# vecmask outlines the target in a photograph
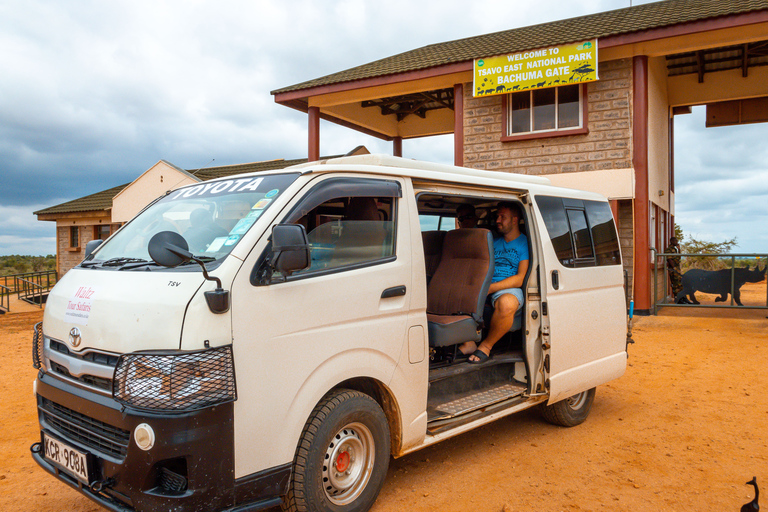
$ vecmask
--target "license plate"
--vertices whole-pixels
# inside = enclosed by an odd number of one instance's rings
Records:
[[[89,476],[87,458],[87,454],[73,448],[66,444],[43,433],[44,454],[44,458],[52,462],[68,473],[74,476],[84,483],[89,484]]]

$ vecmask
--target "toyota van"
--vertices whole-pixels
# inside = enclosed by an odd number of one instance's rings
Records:
[[[599,194],[555,187],[544,177],[475,170],[378,155],[365,155],[312,162],[281,170],[223,178],[171,190],[151,204],[101,245],[89,244],[84,261],[64,275],[49,295],[42,323],[34,327],[33,358],[40,436],[31,447],[32,457],[42,468],[105,508],[114,511],[254,511],[279,505],[290,511],[366,511],[372,506],[383,484],[389,461],[522,410],[537,406],[548,421],[571,427],[586,420],[598,386],[625,372],[627,320],[619,239],[608,201]],[[457,348],[463,341],[482,341],[492,310],[485,299],[494,265],[492,245],[496,204],[513,201],[523,213],[519,229],[527,236],[529,263],[523,286],[524,306],[485,364],[470,364]],[[463,204],[475,207],[477,228],[457,228],[456,209]]]

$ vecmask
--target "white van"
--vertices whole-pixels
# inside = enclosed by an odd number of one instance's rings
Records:
[[[255,511],[281,504],[285,510],[350,511],[369,510],[381,489],[391,456],[399,457],[529,407],[540,406],[546,419],[568,427],[585,421],[598,385],[621,376],[626,368],[626,311],[619,241],[608,201],[598,194],[553,187],[546,178],[475,170],[378,155],[369,155],[314,162],[278,171],[225,178],[176,189],[155,201],[63,277],[49,295],[43,322],[35,327],[33,362],[39,373],[34,383],[42,437],[31,449],[39,466],[112,511]],[[482,339],[489,277],[493,270],[492,231],[498,202],[515,202],[524,214],[520,227],[529,242],[529,264],[523,287],[525,307],[485,364],[470,364],[456,348],[462,341]],[[456,229],[456,208],[464,204],[475,206],[478,227]]]

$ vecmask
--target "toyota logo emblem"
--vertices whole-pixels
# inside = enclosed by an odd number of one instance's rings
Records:
[[[69,342],[72,347],[78,347],[81,342],[81,332],[77,327],[73,327],[69,333]]]

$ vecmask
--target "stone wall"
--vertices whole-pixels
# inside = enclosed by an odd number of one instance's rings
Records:
[[[617,228],[618,228],[623,265],[624,270],[627,271],[629,279],[629,295],[631,298],[633,291],[632,289],[634,276],[633,268],[634,264],[634,229],[633,204],[632,200],[618,200],[618,211]]]
[[[81,262],[85,255],[85,248],[87,243],[96,238],[96,228],[104,223],[100,222],[96,223],[85,223],[89,221],[80,220],[76,223],[67,220],[63,222],[57,222],[57,270],[59,278],[72,268]],[[79,240],[78,247],[71,247],[70,242],[70,227],[77,225],[79,233]],[[119,227],[119,224],[112,224],[110,233],[114,233]]]
[[[512,172],[537,175],[609,169],[632,168],[630,109],[631,111],[632,67],[631,58],[599,63],[599,81],[587,84],[589,134],[502,142],[502,96],[473,98],[471,84],[464,86],[464,165],[471,168]]]

